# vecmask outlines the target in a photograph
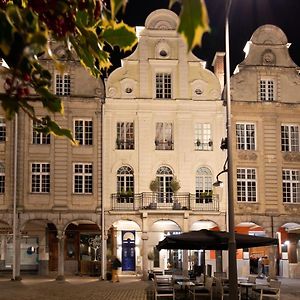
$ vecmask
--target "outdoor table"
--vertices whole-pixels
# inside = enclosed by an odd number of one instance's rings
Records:
[[[172,279],[173,283],[178,283],[178,281],[183,281],[181,282],[190,281],[190,278],[188,276],[180,275],[172,275]]]
[[[244,282],[239,282],[239,284],[241,288],[245,288],[246,292],[246,298],[247,300],[250,299],[249,296],[249,290],[248,292],[249,287],[253,288],[252,287],[257,285],[256,283]],[[242,296],[242,292],[241,290],[241,294]]]
[[[184,294],[187,295],[188,293],[188,288],[195,285],[193,282],[189,281],[177,281],[177,283],[180,287],[180,290],[183,290],[184,287]]]

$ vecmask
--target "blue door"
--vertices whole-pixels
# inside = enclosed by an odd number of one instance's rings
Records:
[[[135,231],[122,231],[122,271],[135,271]]]

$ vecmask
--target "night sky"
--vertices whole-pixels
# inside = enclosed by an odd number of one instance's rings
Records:
[[[232,0],[232,4],[230,18],[230,48],[231,72],[233,72],[235,66],[244,59],[244,54],[243,49],[246,43],[251,37],[256,28],[265,24],[272,24],[280,27],[285,33],[291,46],[289,49],[291,57],[296,64],[300,67],[300,0]],[[225,47],[224,42],[224,24],[226,0],[206,0],[211,29],[210,33],[206,33],[203,38],[201,47],[197,47],[192,51],[201,59],[207,61],[209,68],[216,51],[224,51]],[[126,10],[123,16],[120,16],[126,23],[132,26],[143,26],[148,15],[153,11],[160,8],[168,8],[169,1],[165,0],[128,0]],[[125,53],[114,52],[112,57],[115,67],[120,66],[120,58],[129,55],[129,53]],[[178,13],[180,7],[176,5],[171,9]]]

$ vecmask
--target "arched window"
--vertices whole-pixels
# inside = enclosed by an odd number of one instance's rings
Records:
[[[159,182],[158,201],[158,202],[163,203],[172,203],[172,197],[173,193],[171,187],[171,181],[173,177],[173,173],[171,169],[170,168],[166,166],[161,166],[157,171],[156,175]]]
[[[212,176],[212,172],[208,168],[204,167],[201,167],[197,170],[196,175],[196,185],[195,183],[196,191],[195,190],[196,198],[196,203],[207,203],[212,202],[212,180],[213,180]]]
[[[118,169],[117,174],[117,192],[119,195],[119,201],[122,202],[131,203],[133,202],[134,186],[134,173],[132,168],[128,166],[123,166]]]

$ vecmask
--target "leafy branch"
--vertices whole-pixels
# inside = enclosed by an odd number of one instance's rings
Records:
[[[94,77],[99,78],[102,71],[110,66],[110,55],[104,46],[118,47],[124,51],[130,50],[137,42],[134,28],[130,27],[121,21],[116,22],[116,15],[126,4],[127,0],[0,0],[0,56],[9,67],[1,70],[1,76],[4,81],[4,89],[0,94],[0,100],[7,119],[11,119],[21,110],[34,120],[38,120],[44,125],[35,130],[68,137],[72,142],[76,143],[69,129],[61,128],[49,115],[57,113],[63,114],[63,102],[59,97],[51,92],[52,78],[50,72],[43,67],[40,61],[41,55],[47,55],[62,73],[63,69],[60,61],[51,51],[49,40],[54,40],[63,44],[66,49],[75,51],[81,63]],[[200,44],[202,35],[208,28],[208,19],[204,0],[181,0],[182,7],[178,32],[182,34],[187,42],[189,51],[196,44]],[[48,113],[40,119],[36,116],[34,103],[40,102]],[[170,0],[170,5],[177,1]],[[109,2],[108,7],[105,2]]]

